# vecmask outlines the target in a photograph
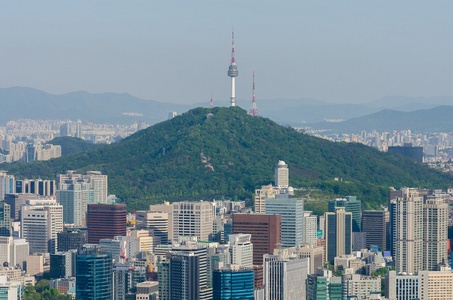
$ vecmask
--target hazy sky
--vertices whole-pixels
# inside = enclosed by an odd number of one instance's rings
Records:
[[[179,103],[191,103],[210,100],[211,91],[216,99],[227,100],[230,94],[230,79],[227,75],[231,48],[231,27],[235,27],[236,43],[236,57],[239,73],[237,80],[237,99],[251,99],[252,69],[256,70],[256,98],[315,98],[332,102],[368,102],[387,95],[426,96],[453,95],[453,17],[453,0],[426,1],[342,0],[281,1],[155,0],[134,1],[96,0],[85,1],[43,0],[37,1],[5,0],[0,3],[0,87],[27,86],[58,94],[80,90],[97,93],[108,92],[126,92],[142,98]]]

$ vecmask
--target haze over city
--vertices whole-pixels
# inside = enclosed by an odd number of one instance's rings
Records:
[[[453,96],[453,87],[450,83],[453,73],[452,62],[453,42],[448,37],[453,22],[450,15],[453,5],[451,1],[428,2],[424,1],[222,1],[95,1],[71,2],[43,1],[4,1],[0,13],[1,38],[0,57],[0,87],[26,86],[57,94],[83,90],[94,93],[129,93],[140,98],[185,104],[209,101],[211,92],[215,100],[228,101],[230,94],[230,79],[226,74],[230,59],[232,26],[236,36],[236,59],[238,67],[237,92],[238,102],[251,99],[252,69],[256,70],[256,99],[293,98],[310,98],[339,103],[366,103],[385,96],[400,95],[412,97]]]

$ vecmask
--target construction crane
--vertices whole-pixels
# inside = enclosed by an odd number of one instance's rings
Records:
[[[147,259],[148,264],[149,272],[153,272],[153,266],[150,261],[146,247],[144,242],[142,242],[143,248],[145,250],[145,254]]]
[[[127,251],[128,243],[130,236],[131,230],[130,226],[127,232],[127,236],[125,246],[123,250],[120,246],[120,258],[122,262],[123,263],[125,264],[127,260],[127,254],[126,256]]]

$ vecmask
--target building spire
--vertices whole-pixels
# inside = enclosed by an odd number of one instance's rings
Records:
[[[232,36],[232,50],[231,63],[229,67],[228,74],[229,77],[231,77],[231,86],[232,88],[231,93],[231,97],[230,106],[236,106],[235,87],[235,77],[239,76],[238,75],[238,72],[237,67],[235,61],[235,57],[234,38],[234,31],[233,29]]]
[[[249,112],[249,115],[255,116],[259,116],[259,114],[257,108],[255,96],[255,72],[253,69],[253,87],[252,106]]]

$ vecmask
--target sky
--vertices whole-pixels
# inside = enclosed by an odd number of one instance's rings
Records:
[[[453,0],[428,1],[408,0],[393,1],[381,0],[352,1],[346,0],[294,0],[269,1],[241,0],[166,0],[87,0],[71,1],[67,0],[41,1],[3,0],[0,9],[0,87],[25,86],[56,94],[82,90],[94,93],[127,93],[141,98],[183,104],[209,102],[212,93],[214,100],[226,101],[230,97],[231,81],[227,74],[231,56],[231,31],[234,26],[236,59],[239,72],[236,94],[238,100],[250,100],[252,95],[252,70],[256,71],[256,99],[287,99],[312,98],[335,103],[365,103],[387,96],[400,95],[414,97],[453,96],[453,39],[451,33],[453,26]]]

